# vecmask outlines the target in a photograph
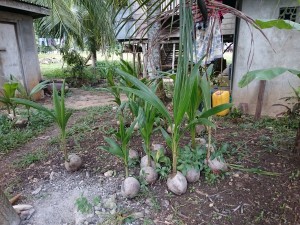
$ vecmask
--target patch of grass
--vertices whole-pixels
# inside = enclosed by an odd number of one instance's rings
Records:
[[[224,174],[221,174],[215,173],[207,166],[205,166],[204,169],[205,178],[205,182],[209,184],[209,185],[213,185],[219,182],[219,181],[221,181],[219,180],[224,178]]]
[[[68,136],[72,136],[76,134],[80,134],[91,131],[96,125],[97,120],[101,119],[102,115],[110,111],[112,107],[110,106],[101,106],[99,107],[91,107],[80,110],[86,112],[86,115],[78,120],[76,122],[72,127],[67,130]],[[109,133],[113,132],[112,131],[112,128],[108,126],[102,126],[98,128]],[[106,128],[108,128],[107,132]]]
[[[93,207],[93,205],[89,202],[87,198],[83,196],[83,194],[78,198],[77,198],[75,203],[77,207],[77,210],[81,212],[82,214],[89,213],[92,211]]]
[[[62,67],[56,66],[53,65],[55,64],[50,64],[52,65],[50,68],[50,66],[46,68],[45,69],[42,65],[41,68],[42,72],[42,76],[46,79],[64,79],[66,78],[66,74],[64,72],[61,68]]]
[[[280,118],[263,117],[258,121],[256,121],[253,125],[254,128],[266,128],[272,130],[283,132],[285,132],[288,130],[295,129],[299,128],[298,127],[299,118],[284,117]]]
[[[35,111],[31,116],[30,123],[24,128],[17,128],[13,126],[13,122],[7,119],[6,115],[0,115],[0,144],[1,148],[0,151],[0,155],[5,154],[27,142],[29,140],[45,130],[45,128],[49,127],[53,122],[52,118],[50,118],[46,113],[40,112]],[[22,112],[20,111],[21,114],[26,115],[26,111]]]
[[[20,168],[25,168],[29,166],[33,163],[38,162],[44,160],[47,156],[48,155],[47,152],[42,149],[40,149],[34,152],[28,153],[22,157],[22,158],[14,162],[13,163],[14,166]]]

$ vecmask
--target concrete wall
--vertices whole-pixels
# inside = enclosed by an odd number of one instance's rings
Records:
[[[33,19],[29,16],[5,12],[0,10],[0,79],[0,88],[4,81],[9,78],[10,74],[12,74],[22,81],[26,88],[30,90],[37,84],[38,84],[41,78],[41,75],[35,42],[35,38],[33,26]],[[37,98],[41,96],[36,96]]]
[[[248,103],[249,107],[249,113],[254,115],[256,107],[257,96],[259,85],[259,81],[254,81],[249,85],[242,89],[237,86],[237,84],[248,70],[252,70],[276,67],[286,67],[300,70],[300,31],[279,30],[274,28],[263,30],[273,46],[271,47],[267,41],[257,30],[253,29],[249,30],[249,28],[245,22],[241,22],[238,34],[238,42],[235,46],[237,52],[235,62],[235,68],[233,82],[233,100],[236,105],[240,103]],[[297,88],[300,84],[300,79],[293,75],[286,74],[267,82],[264,97],[264,101],[262,115],[275,115],[286,110],[282,107],[275,107],[271,104],[280,103],[285,103],[280,98],[293,95],[290,85]],[[248,15],[255,19],[277,19],[279,15],[279,7],[285,7],[296,6],[300,4],[295,0],[243,0],[242,11]],[[273,47],[276,52],[272,51]],[[254,42],[251,42],[252,37]]]

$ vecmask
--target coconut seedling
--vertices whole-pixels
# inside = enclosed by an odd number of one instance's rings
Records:
[[[207,72],[202,77],[200,85],[201,87],[203,98],[203,103],[204,107],[203,111],[201,115],[206,115],[209,121],[211,122],[212,120],[211,116],[209,112],[213,111],[214,110],[211,106],[211,93],[210,80],[210,76],[212,73],[212,66],[210,66],[207,70]],[[212,145],[212,128],[211,126],[207,126],[208,138],[207,148],[207,152],[206,161],[209,167],[213,170],[215,169],[215,165],[217,165],[221,167],[225,166],[225,162],[221,158],[213,157],[211,156],[212,152],[214,152],[214,148]],[[220,105],[215,107],[216,108],[222,107],[224,105]]]
[[[202,96],[200,84],[200,76],[196,76],[194,82],[192,86],[192,90],[191,97],[189,103],[189,107],[188,105],[187,112],[188,122],[191,124],[196,118],[199,112],[199,106],[202,100]],[[196,147],[196,124],[192,124],[189,129],[191,137],[191,145],[194,150]],[[200,70],[203,70],[203,68],[200,68]],[[202,61],[202,60],[203,59],[199,60]]]
[[[137,194],[139,190],[140,185],[136,178],[132,178],[134,177],[129,177],[129,171],[128,167],[129,159],[129,151],[128,144],[134,132],[134,128],[136,121],[133,122],[129,128],[125,127],[124,119],[122,115],[119,115],[119,128],[117,132],[115,135],[116,139],[120,141],[119,142],[118,144],[114,139],[106,137],[104,137],[104,140],[110,145],[108,146],[100,146],[100,149],[104,150],[122,159],[124,164],[125,172],[125,176],[126,178],[122,184],[121,191],[124,197],[131,198],[135,197]]]
[[[146,154],[147,155],[142,158],[142,160],[146,162],[146,166],[141,163],[141,169],[140,173],[144,178],[147,183],[153,183],[157,180],[158,175],[155,169],[155,166],[151,157],[151,145],[150,141],[153,130],[154,125],[157,112],[155,108],[150,104],[148,102],[144,102],[144,106],[139,107],[138,120],[140,133],[142,138],[144,142],[143,147]]]
[[[179,142],[184,132],[180,128],[184,121],[184,117],[188,107],[192,92],[192,87],[197,80],[197,76],[199,76],[199,67],[202,62],[198,62],[195,66],[193,63],[193,41],[190,33],[193,29],[193,22],[191,10],[185,6],[186,1],[180,0],[180,44],[178,62],[177,72],[175,82],[173,96],[173,116],[169,112],[160,99],[154,94],[152,90],[139,80],[129,74],[117,69],[117,72],[123,77],[130,80],[134,85],[136,89],[125,87],[120,87],[120,88],[137,96],[138,96],[156,108],[161,115],[165,118],[169,126],[173,126],[173,130],[171,136],[166,132],[163,133],[167,143],[172,151],[172,172],[167,181],[168,188],[174,193],[180,195],[186,192],[187,188],[187,181],[181,172],[177,171],[177,161],[179,150]],[[207,111],[191,122],[187,127],[187,129],[194,124],[202,124],[208,126],[215,126],[207,118],[212,115],[223,110],[231,106],[232,105],[227,105]]]
[[[45,88],[49,82],[48,80],[42,81],[44,82],[39,83],[30,90],[32,91],[29,92],[22,83],[15,78],[16,77],[11,76],[11,79],[16,82],[18,83],[17,91],[19,92],[18,95],[19,98],[30,100],[32,101],[33,100],[33,96]],[[28,121],[30,118],[30,106],[25,106],[27,110]]]
[[[61,90],[61,95],[59,96],[56,88],[53,82],[53,95],[52,99],[53,103],[53,110],[49,109],[45,107],[40,104],[34,102],[27,99],[14,98],[13,100],[15,103],[24,105],[44,112],[53,118],[59,128],[60,132],[60,148],[63,152],[65,162],[65,166],[67,170],[72,172],[77,170],[81,167],[82,163],[81,159],[78,155],[74,154],[68,154],[66,143],[66,138],[67,134],[66,130],[68,122],[72,114],[70,111],[66,110],[65,103],[65,82],[64,80]]]
[[[2,91],[1,92],[2,96],[0,96],[0,102],[4,104],[6,106],[8,114],[11,114],[11,110],[13,114],[13,116],[11,117],[15,118],[16,116],[15,110],[16,106],[16,105],[12,100],[15,96],[17,88],[18,88],[18,82],[12,81],[8,81],[10,82],[5,82],[2,87]]]

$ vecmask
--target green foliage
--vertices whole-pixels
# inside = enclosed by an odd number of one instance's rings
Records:
[[[4,104],[6,107],[9,114],[11,113],[11,109],[13,110],[13,114],[15,117],[15,111],[16,105],[12,100],[15,96],[16,91],[18,87],[18,82],[12,81],[8,81],[10,82],[5,82],[2,87],[2,91],[1,92],[2,96],[0,96],[0,102]]]
[[[157,114],[156,110],[153,106],[146,102],[142,108],[140,105],[138,115],[138,122],[140,133],[144,142],[143,144],[144,150],[148,157],[148,166],[150,166],[150,162],[151,162],[150,158],[151,151],[150,146],[150,142],[151,136],[153,132],[153,127],[155,122],[156,114]]]
[[[285,73],[285,72],[289,72],[299,77],[300,79],[300,71],[286,68],[281,67],[277,67],[275,68],[274,68],[258,70],[251,71],[245,74],[239,82],[238,85],[241,89],[242,88],[246,86],[255,79],[258,80],[271,80]]]
[[[38,162],[46,158],[47,156],[47,152],[41,149],[34,152],[28,153],[25,155],[20,159],[14,162],[14,164],[16,167],[25,168],[29,166],[33,163]]]
[[[95,196],[97,197],[93,198],[93,204],[96,206],[100,204],[101,202],[101,198],[99,196]]]
[[[222,174],[217,173],[213,171],[206,165],[204,167],[205,182],[211,185],[215,184],[220,180],[218,179],[223,178]]]
[[[11,80],[18,83],[17,91],[19,92],[18,95],[18,97],[23,99],[32,100],[33,96],[39,92],[46,87],[49,81],[46,80],[42,82],[37,84],[36,86],[32,88],[30,92],[28,92],[28,91],[22,83],[15,78],[16,77],[11,76]],[[26,106],[26,107],[28,114],[28,119],[30,118],[30,114],[29,109],[30,111],[30,106]]]
[[[110,61],[108,60],[104,60],[100,61],[97,61],[96,66],[96,70],[98,71],[101,78],[106,78],[108,73],[111,73],[114,78],[117,78],[118,76],[117,72],[116,74],[116,69],[121,67],[121,61],[119,60]]]
[[[300,116],[300,87],[299,87],[296,89],[292,87],[291,86],[292,90],[293,88],[294,96],[292,96],[281,98],[281,99],[286,101],[287,103],[292,105],[291,107],[283,104],[273,104],[273,106],[282,106],[286,108],[286,111],[282,113],[279,114],[284,115],[285,115],[289,117],[295,118]]]
[[[89,202],[87,198],[82,195],[84,194],[81,194],[81,197],[77,198],[75,204],[77,206],[77,210],[81,212],[82,214],[89,213],[92,211],[93,207],[91,203]]]
[[[233,169],[244,171],[248,173],[252,173],[260,175],[273,176],[280,176],[281,174],[279,173],[266,171],[259,168],[245,168],[244,166],[240,165],[233,164],[229,164],[229,168],[230,167]]]
[[[183,133],[179,130],[184,121],[184,117],[188,109],[192,93],[193,87],[199,75],[198,69],[201,63],[199,61],[194,67],[193,62],[193,42],[192,35],[190,34],[193,29],[193,22],[191,10],[189,7],[185,7],[185,2],[182,0],[180,2],[180,15],[185,19],[180,19],[180,45],[177,71],[174,88],[173,105],[173,116],[169,113],[167,109],[158,97],[153,93],[152,89],[148,87],[142,82],[133,76],[123,71],[119,70],[116,71],[125,79],[128,80],[133,84],[134,88],[124,87],[119,88],[125,91],[132,93],[150,104],[167,120],[169,126],[174,126],[172,137],[167,139],[171,140],[171,146],[173,158],[173,172],[175,175],[177,167],[178,145],[180,139]],[[214,126],[207,118],[218,110],[212,110],[201,116],[197,119],[191,122],[189,126],[193,124],[200,123],[210,126]],[[209,98],[205,97],[205,103],[207,106],[210,101],[210,86],[208,81],[201,86],[202,89],[204,87],[209,90]],[[207,96],[207,91],[201,90]],[[207,79],[206,77],[201,80]],[[231,106],[230,104],[225,107]],[[192,71],[189,76],[190,71]]]
[[[194,170],[201,171],[204,167],[204,161],[206,157],[206,149],[202,146],[196,146],[196,148],[194,149],[188,146],[183,146],[185,147],[181,148],[179,157],[178,158],[178,164],[177,169],[183,173],[185,176],[187,172],[187,171],[191,169],[196,169]]]
[[[268,127],[274,129],[279,132],[284,133],[290,132],[289,131],[290,129],[294,129],[294,130],[298,128],[298,124],[299,122],[298,118],[295,118],[287,117],[286,116],[281,118],[262,117],[261,120],[257,121],[253,124],[253,127],[257,129],[262,129]]]
[[[122,59],[121,58],[120,69],[123,71],[132,75],[133,75],[133,76],[138,78],[138,74],[137,73],[134,69],[132,65],[128,62]]]
[[[62,54],[62,59],[68,66],[75,67],[79,67],[76,69],[82,69],[84,66],[84,59],[80,54],[79,52],[73,49],[72,50],[68,48],[65,47],[60,49],[60,53]]]
[[[107,77],[106,75],[107,83],[108,86],[109,87],[101,89],[103,90],[107,92],[108,92],[114,96],[114,102],[119,106],[121,106],[121,100],[120,91],[116,86],[116,84],[114,80],[114,68],[107,68]]]
[[[46,6],[52,9],[51,12],[51,16],[40,18],[42,19],[36,21],[36,30],[39,36],[43,37],[64,38],[65,46],[74,46],[94,52],[100,49],[104,50],[109,46],[114,46],[115,42],[115,37],[113,20],[115,11],[114,10],[115,6],[111,5],[109,1],[103,1],[93,0],[85,1],[63,0],[65,1],[57,0],[34,0],[33,2]]]
[[[229,114],[230,118],[234,119],[237,118],[241,118],[242,114],[241,110],[240,110],[236,107],[232,107],[231,111],[230,112],[230,116]]]
[[[195,120],[197,115],[199,106],[202,100],[202,95],[201,91],[200,82],[199,76],[196,76],[192,85],[192,89],[190,101],[187,110],[188,122],[191,123]],[[190,127],[190,131],[192,142],[192,147],[195,148],[196,146],[195,140],[196,134],[196,124],[192,124]],[[198,66],[195,66],[193,71],[195,73],[199,73],[198,70]],[[198,62],[200,63],[203,61],[201,60]],[[195,68],[196,68],[197,68],[196,71]]]
[[[80,55],[80,53],[75,50],[71,50],[66,47],[59,50],[62,55],[63,62],[64,61],[70,68],[65,71],[66,75],[66,80],[71,86],[76,87],[81,86],[86,75],[84,72],[85,66],[85,62],[84,58]]]
[[[105,79],[106,79],[110,73],[114,80],[118,78],[116,71],[117,68],[120,68],[120,61],[118,60],[113,61],[107,60],[103,60],[101,61],[97,61],[95,68],[88,66],[83,66],[82,70],[76,70],[77,68],[70,67],[68,68],[58,68],[47,70],[42,71],[43,76],[49,79],[65,79],[69,86],[74,87],[80,87],[84,86],[88,87],[92,86],[96,86]]]
[[[128,144],[132,136],[134,131],[134,127],[136,123],[136,121],[132,123],[130,127],[126,128],[124,123],[124,119],[120,114],[119,116],[119,120],[120,124],[119,129],[115,134],[115,138],[121,143],[119,145],[114,139],[106,137],[104,137],[104,140],[110,145],[108,146],[100,146],[100,149],[107,151],[116,156],[122,159],[123,159],[124,164],[125,166],[125,170],[126,176],[127,178],[129,174],[128,170],[128,166],[129,158],[128,160],[129,152]]]
[[[255,24],[261,29],[273,28],[274,27],[280,29],[292,30],[296,30],[300,31],[300,24],[289,20],[276,19],[274,20],[255,20]]]
[[[166,179],[168,176],[171,170],[171,163],[170,158],[164,155],[163,149],[159,149],[158,151],[154,152],[152,152],[152,157],[154,160],[156,167],[155,166],[156,171],[159,175],[160,179]]]
[[[12,150],[17,148],[28,141],[28,140],[42,132],[53,123],[53,118],[51,117],[47,114],[43,112],[38,112],[40,113],[34,113],[32,116],[31,120],[30,125],[22,129],[14,127],[14,125],[13,121],[9,120],[6,115],[0,115],[0,144],[1,148],[0,150],[0,154],[4,154]],[[25,115],[25,112],[22,113]]]
[[[65,82],[64,82],[61,88],[61,94],[60,98],[58,95],[58,91],[53,83],[53,100],[54,112],[51,110],[43,106],[42,105],[29,100],[17,98],[14,98],[13,101],[18,104],[22,104],[26,106],[34,108],[40,111],[44,112],[54,119],[60,130],[61,145],[61,149],[64,153],[64,157],[66,161],[68,158],[66,144],[66,130],[67,124],[69,119],[72,114],[71,112],[66,110],[64,97],[65,93],[64,86],[65,88]]]
[[[47,78],[48,79],[65,79],[67,75],[64,71],[64,70],[60,68],[55,68],[57,69],[51,69],[43,71],[42,69],[42,73],[43,77]]]

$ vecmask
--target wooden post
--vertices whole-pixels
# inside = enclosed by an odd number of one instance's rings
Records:
[[[172,73],[174,73],[175,67],[175,57],[176,45],[174,42],[173,46],[172,57]]]
[[[143,43],[142,45],[143,59],[143,77],[146,78],[147,76],[147,66],[148,62],[147,57],[147,44]]]
[[[134,43],[133,45],[133,52],[132,50],[133,56],[133,69],[136,73],[136,51]]]
[[[141,54],[139,53],[137,53],[137,69],[138,77],[140,77],[142,70],[141,58]]]
[[[262,108],[263,104],[263,99],[266,83],[266,82],[267,81],[264,80],[260,81],[259,87],[258,98],[257,102],[255,115],[254,119],[256,120],[260,119],[261,115]]]
[[[0,224],[3,225],[19,225],[20,223],[20,218],[5,195],[0,188]]]

